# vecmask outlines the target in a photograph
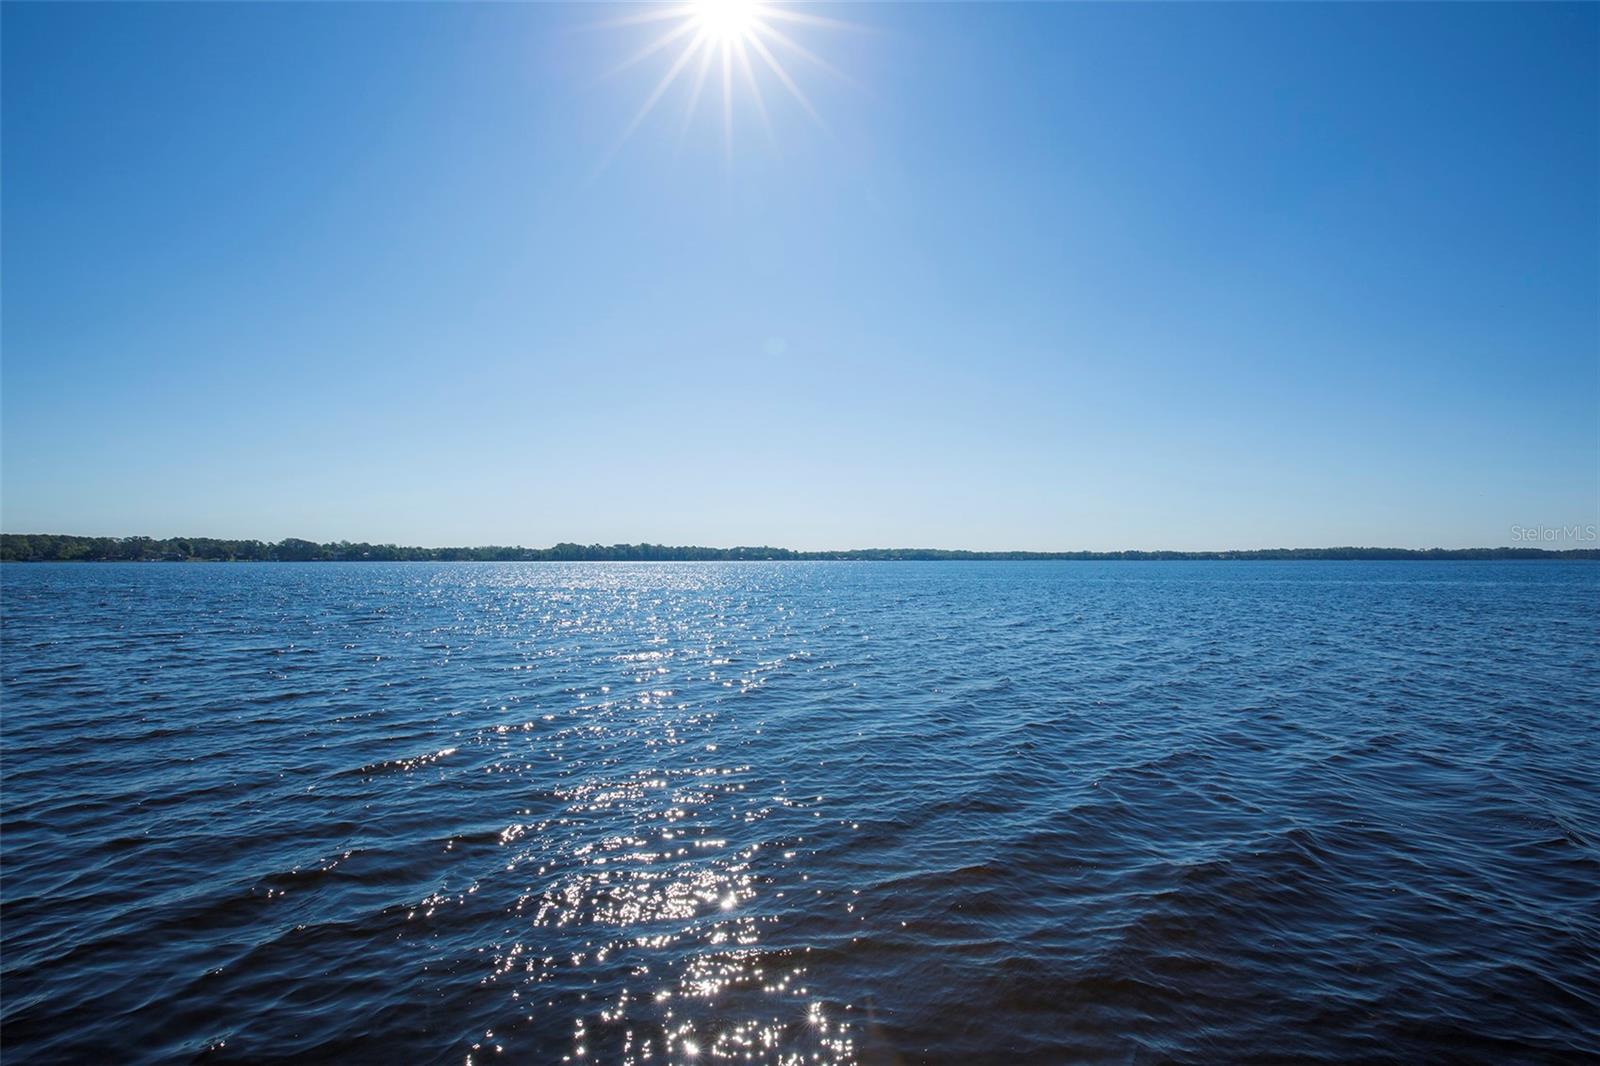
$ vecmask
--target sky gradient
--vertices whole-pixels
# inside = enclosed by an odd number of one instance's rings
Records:
[[[815,123],[771,75],[760,80],[770,137],[751,93],[736,79],[729,153],[712,84],[686,125],[686,81],[618,142],[672,59],[671,48],[607,77],[665,25],[595,26],[641,8],[418,4],[6,5],[3,18],[3,333],[0,337],[0,523],[9,532],[336,538],[430,545],[572,541],[1040,549],[1203,549],[1356,544],[1410,547],[1514,544],[1512,528],[1600,523],[1600,8],[1595,5],[863,5],[805,8],[855,25],[783,27],[847,78],[793,55],[785,62],[823,120]]]

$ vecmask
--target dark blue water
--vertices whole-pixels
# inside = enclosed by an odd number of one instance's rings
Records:
[[[1600,1058],[1600,565],[1554,563],[1191,563],[6,565],[3,581],[3,796],[0,1037],[6,1062],[330,1060],[572,1062],[1573,1061]]]

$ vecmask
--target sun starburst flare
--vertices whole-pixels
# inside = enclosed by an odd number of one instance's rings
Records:
[[[771,146],[778,143],[762,82],[770,90],[774,82],[821,131],[829,127],[789,67],[796,59],[851,85],[853,81],[782,28],[855,29],[851,23],[799,11],[777,0],[694,0],[688,3],[670,3],[602,24],[610,27],[662,22],[669,25],[610,72],[615,75],[653,59],[666,67],[601,164],[607,164],[677,85],[685,84],[688,95],[677,133],[680,146],[706,95],[709,81],[717,98],[725,164],[731,164],[734,140],[735,98],[745,92]]]

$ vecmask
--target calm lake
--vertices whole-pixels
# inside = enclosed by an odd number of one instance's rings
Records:
[[[1576,1061],[1600,1056],[1600,564],[1553,562],[982,562],[978,563],[7,565],[3,567],[3,798],[0,1040],[8,1063],[77,1061],[714,1062]]]

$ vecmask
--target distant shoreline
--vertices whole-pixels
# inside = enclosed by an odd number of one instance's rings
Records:
[[[276,542],[211,538],[87,537],[57,534],[0,534],[0,562],[610,562],[785,561],[1075,561],[1466,560],[1600,560],[1600,548],[1553,549],[1498,547],[1455,549],[1413,549],[1366,547],[1290,548],[1210,551],[982,551],[900,548],[806,551],[761,546],[721,548],[643,544],[591,545],[563,543],[547,548],[500,546],[431,548],[348,542],[319,543],[292,538]]]

